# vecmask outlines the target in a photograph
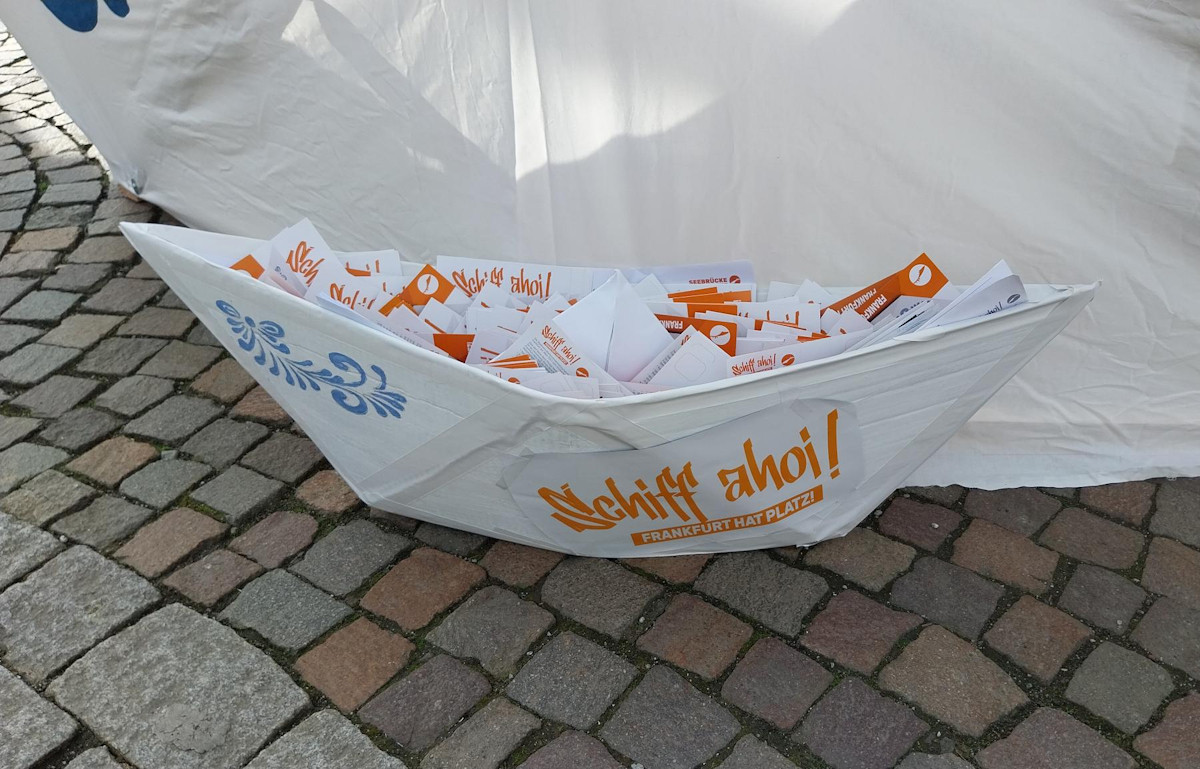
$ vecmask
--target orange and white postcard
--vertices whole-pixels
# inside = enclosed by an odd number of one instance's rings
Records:
[[[926,254],[921,254],[918,258],[902,269],[865,288],[831,304],[832,309],[839,312],[852,308],[869,321],[901,295],[924,298],[952,299],[958,295],[958,290],[953,286],[942,272]]]
[[[664,285],[679,285],[702,286],[706,285],[729,286],[754,283],[755,277],[753,265],[748,260],[735,260],[723,262],[624,269],[621,271],[632,282],[636,283],[645,276],[653,276]]]
[[[601,393],[606,397],[616,397],[628,393],[617,380],[606,371],[602,363],[584,354],[581,347],[572,340],[567,332],[553,321],[537,326],[532,326],[516,339],[510,347],[501,354],[500,360],[525,354],[547,371],[563,373],[583,378],[593,378],[598,380]]]
[[[743,317],[759,320],[786,323],[810,331],[820,331],[820,306],[815,303],[798,301],[792,297],[773,301],[737,303],[737,314]]]
[[[800,342],[731,358],[727,363],[727,376],[739,376],[777,369],[805,363],[839,354],[870,332],[859,331],[805,342]]]
[[[283,231],[270,241],[270,255],[266,273],[280,286],[299,296],[304,296],[324,264],[338,262],[329,246],[307,218]]]
[[[690,317],[683,315],[668,315],[656,314],[655,316],[667,331],[673,334],[683,333],[688,327],[694,327],[706,336],[726,353],[731,355],[736,353],[739,330],[738,324],[735,320]]]
[[[463,326],[463,317],[452,311],[436,299],[430,299],[419,314],[420,321],[427,326],[430,333],[452,334],[457,333]]]
[[[511,347],[516,340],[518,335],[497,330],[474,332],[473,339],[464,362],[471,364],[484,364],[489,363]]]
[[[447,256],[437,256],[436,266],[439,273],[446,276],[452,283],[468,295],[473,296],[489,285],[493,285],[514,296],[527,297],[544,300],[556,293],[560,293],[569,298],[581,298],[592,290],[596,271],[592,268],[564,266]],[[612,270],[605,270],[605,275],[611,275]]]
[[[405,302],[415,307],[426,305],[431,301],[443,302],[453,293],[455,286],[435,268],[426,264],[399,294]]]

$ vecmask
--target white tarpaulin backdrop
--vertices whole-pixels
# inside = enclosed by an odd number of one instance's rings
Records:
[[[396,247],[413,260],[441,253],[593,265],[639,265],[747,258],[755,263],[760,280],[810,277],[828,285],[868,284],[926,250],[958,283],[969,283],[1002,257],[1029,282],[1106,283],[1086,313],[999,394],[911,480],[992,486],[1080,484],[1200,471],[1200,4],[1137,0],[575,0],[568,2],[469,0],[134,0],[122,19],[102,3],[94,30],[72,31],[39,0],[0,0],[0,13],[60,100],[110,162],[114,179],[197,227],[265,238],[307,214],[340,250]]]

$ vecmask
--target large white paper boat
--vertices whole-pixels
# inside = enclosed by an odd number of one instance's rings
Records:
[[[496,378],[324,310],[221,266],[261,245],[261,241],[160,225],[122,224],[124,233],[147,261],[249,373],[290,414],[363,501],[382,510],[526,544],[593,556],[616,557],[727,551],[810,543],[846,534],[907,478],[1008,380],[1067,325],[1091,299],[1097,285],[1027,285],[1029,301],[1003,313],[922,332],[829,359],[699,386],[619,399],[584,401],[546,395]],[[702,512],[679,507],[662,494],[638,513],[582,491],[645,465],[645,478],[693,459],[703,487],[706,468],[730,467],[752,435],[760,452],[796,442],[797,426],[810,423],[826,467],[808,462],[806,475],[753,497],[739,497],[722,510],[707,502]],[[810,418],[833,410],[843,415],[838,435],[845,472],[830,479],[825,435]],[[578,517],[541,502],[567,487],[591,507]]]

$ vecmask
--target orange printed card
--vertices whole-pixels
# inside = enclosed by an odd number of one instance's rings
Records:
[[[425,305],[432,300],[443,302],[453,293],[454,285],[431,265],[425,265],[402,292],[398,295],[405,302],[413,306]]]
[[[736,343],[738,327],[738,323],[710,319],[656,314],[656,317],[669,332],[677,334],[691,327],[708,337],[714,344],[728,354],[733,356],[736,352]]]
[[[689,299],[714,296],[720,293],[720,288],[715,285],[702,288],[668,293],[667,297],[673,301],[684,302]]]
[[[519,355],[493,359],[488,365],[500,368],[539,368],[537,363],[529,354],[521,354]]]
[[[698,314],[706,312],[713,312],[731,315],[738,315],[736,303],[693,303],[686,305],[689,316],[695,317]]]
[[[475,337],[475,334],[449,334],[433,333],[433,344],[451,357],[461,361],[465,361],[469,348]]]
[[[403,299],[403,294],[398,294],[393,296],[384,304],[378,310],[381,315],[385,317],[389,316],[395,309],[401,306],[406,306],[411,310],[413,306]]]
[[[231,265],[231,269],[244,272],[257,280],[263,275],[264,268],[252,254],[247,254],[246,256]]]
[[[741,302],[754,302],[753,292],[749,290],[739,290],[719,293],[716,292],[682,297],[673,294],[668,296],[673,302],[687,304],[721,304]]]
[[[902,295],[926,298],[932,298],[949,285],[948,279],[926,254],[921,254],[918,258],[901,270],[860,291],[835,302],[829,307],[838,312],[848,309],[855,310],[869,321],[889,305],[897,298]]]

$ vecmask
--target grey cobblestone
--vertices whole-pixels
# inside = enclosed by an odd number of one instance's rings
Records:
[[[17,677],[0,666],[0,717],[0,746],[5,746],[0,758],[4,763],[4,769],[31,769],[43,758],[65,743],[75,734],[77,726],[72,718],[42,698]]]
[[[1145,602],[1147,595],[1145,590],[1117,574],[1090,564],[1080,564],[1069,581],[1059,601],[1060,607],[1097,626],[1119,634],[1127,632],[1130,627],[1132,618]]]
[[[37,284],[37,279],[31,278],[4,277],[0,279],[0,311],[5,310]]]
[[[5,320],[20,321],[48,322],[58,320],[81,298],[79,294],[67,292],[43,290],[37,290],[26,295],[13,305],[0,316]]]
[[[323,459],[322,454],[310,440],[284,432],[279,432],[272,435],[269,439],[252,450],[241,459],[241,464],[285,483],[294,484],[310,473]]]
[[[86,547],[76,546],[58,555],[25,580],[8,588],[0,597],[0,648],[4,648],[4,660],[16,670],[36,681],[43,681],[111,631],[158,601],[159,593],[153,586],[130,571],[123,569]]]
[[[143,468],[124,480],[119,487],[121,493],[161,510],[178,498],[210,472],[211,468],[201,463],[176,459],[162,459]]]
[[[21,252],[10,254],[0,260],[0,275],[8,276],[13,275],[45,274],[52,271],[59,258],[58,253],[47,251],[40,252]],[[0,200],[0,208],[5,204]]]
[[[46,178],[52,184],[67,184],[99,179],[102,175],[101,170],[94,165],[78,165],[70,168],[46,171]]]
[[[43,207],[34,212],[25,222],[25,228],[29,230],[52,229],[83,225],[90,219],[92,211],[90,205],[74,205],[59,207]]]
[[[358,520],[335,529],[310,548],[303,558],[291,567],[292,571],[333,595],[342,596],[356,589],[370,576],[390,563],[403,551],[412,547],[412,543],[402,536],[382,531],[367,521]]]
[[[566,731],[533,754],[530,758],[520,765],[520,769],[608,769],[623,769],[623,765],[618,763],[599,740],[577,731]],[[793,769],[794,765],[788,764],[785,769]],[[757,769],[754,767],[741,767],[738,769]],[[774,767],[763,767],[760,769],[774,769]]]
[[[892,600],[899,607],[915,612],[968,638],[977,638],[994,611],[1003,592],[1002,587],[958,566],[932,558],[925,558],[918,561],[910,573],[900,578],[892,588]]]
[[[111,331],[121,320],[117,317],[79,313],[66,318],[42,338],[43,343],[81,349],[90,348]]]
[[[734,553],[720,556],[711,562],[694,584],[698,590],[727,604],[734,609],[787,636],[794,636],[802,629],[805,617],[829,590],[825,581],[816,575],[793,568],[772,560],[763,553]]]
[[[1067,698],[1081,705],[1130,735],[1136,733],[1149,719],[1174,687],[1170,675],[1162,668],[1144,657],[1106,641],[1096,648],[1087,658],[1072,678],[1065,692]]]
[[[192,493],[194,499],[224,514],[227,521],[234,524],[266,507],[283,489],[283,485],[276,481],[265,477],[244,468],[233,466]]]
[[[21,440],[38,429],[43,421],[30,417],[10,417],[0,416],[0,450],[4,449]]]
[[[277,646],[292,650],[302,649],[351,613],[348,607],[283,570],[273,570],[262,575],[243,588],[237,598],[219,616],[236,627],[252,629]]]
[[[99,181],[84,181],[80,182],[51,183],[39,200],[40,205],[79,203],[93,202],[101,196],[101,187]]]
[[[908,708],[879,694],[858,679],[848,679],[838,685],[813,708],[794,737],[802,742],[825,761],[836,767],[860,767],[864,769],[889,769],[908,751],[919,737],[927,731],[928,726]]]
[[[60,551],[63,547],[55,537],[35,527],[17,520],[6,514],[0,513],[0,591],[36,568]]]
[[[228,419],[218,419],[199,431],[181,447],[184,452],[190,454],[214,467],[225,467],[233,463],[252,446],[262,440],[270,432],[267,428],[257,423],[237,421]]]
[[[174,389],[174,384],[168,380],[134,375],[120,380],[95,399],[96,405],[130,418],[137,415],[166,398]]]
[[[403,763],[377,749],[366,736],[362,735],[352,723],[335,711],[327,710],[311,716],[272,744],[247,765],[246,769],[299,769],[303,767],[344,767],[356,769],[404,769]]]
[[[113,544],[129,536],[153,515],[152,510],[116,497],[104,496],[94,501],[81,511],[67,516],[53,525],[52,530],[73,540],[101,550],[107,549]]]
[[[233,631],[176,603],[161,609],[92,650],[52,683],[47,693],[89,727],[99,737],[142,769],[206,769],[241,766],[308,704],[308,698],[266,655],[252,647]]]
[[[165,340],[137,338],[110,338],[102,341],[83,358],[75,367],[78,372],[116,376],[122,376],[130,374],[142,363],[166,344]]]
[[[54,274],[46,278],[41,284],[42,288],[67,291],[82,292],[90,291],[108,278],[112,271],[112,266],[105,264],[63,264],[58,266]]]
[[[540,720],[503,698],[498,698],[491,701],[460,726],[445,740],[429,752],[422,761],[421,767],[431,769],[496,769],[508,754],[531,732],[540,727]]]
[[[72,349],[47,345],[36,342],[19,349],[0,360],[0,382],[22,386],[34,385],[48,377],[78,357],[81,352]]]
[[[134,257],[135,253],[131,245],[121,236],[107,236],[105,237],[90,237],[84,240],[68,257],[68,262],[85,264],[100,263],[123,263],[131,261]],[[102,203],[101,208],[106,205]]]
[[[95,490],[54,470],[48,470],[32,479],[0,500],[0,508],[11,515],[37,525],[42,525],[81,505],[96,494]]]
[[[1194,679],[1200,680],[1200,613],[1171,598],[1159,598],[1139,622],[1131,639],[1148,652],[1152,658],[1184,671]]]
[[[168,399],[126,425],[123,432],[134,435],[139,435],[167,443],[176,444],[193,435],[220,414],[222,409],[211,401],[191,396],[177,395]]]
[[[174,379],[190,379],[201,373],[219,357],[220,351],[211,347],[199,346],[179,341],[170,341],[168,345],[157,353],[140,368],[139,374]]]
[[[62,450],[30,443],[18,443],[0,453],[0,493],[5,493],[22,484],[27,480],[64,461],[69,455]]]
[[[497,586],[489,586],[481,589],[472,595],[427,636],[428,640],[457,657],[477,659],[485,670],[496,676],[503,676],[511,672],[530,646],[555,623],[551,613],[532,603],[520,600],[514,593]]]
[[[619,638],[634,625],[646,605],[663,591],[661,587],[611,562],[594,559],[569,558],[560,563],[551,573],[542,587],[542,597],[546,603],[574,620],[615,638]]]
[[[183,335],[196,320],[190,311],[168,309],[156,307],[149,307],[141,310],[120,326],[116,334],[128,336],[148,336],[168,338],[177,338]]]
[[[86,751],[78,756],[69,763],[65,769],[123,769],[121,764],[116,761],[105,747],[98,747]]]
[[[795,765],[776,751],[750,734],[739,740],[731,754],[721,764],[722,769],[794,769]]]
[[[601,739],[619,752],[647,766],[666,769],[690,769],[706,761],[732,740],[739,730],[737,721],[718,705],[695,689],[677,674],[662,666],[654,666],[646,675],[600,732]]]
[[[54,375],[24,393],[13,401],[12,405],[25,409],[35,416],[56,418],[73,408],[99,388],[101,383],[91,379],[64,375]]]
[[[491,687],[483,676],[451,657],[439,655],[426,662],[368,702],[359,712],[361,718],[378,729],[391,740],[414,752],[424,751],[488,693]]]
[[[542,716],[584,730],[592,728],[613,702],[637,675],[636,668],[610,651],[571,632],[566,632],[558,635],[538,651],[520,671],[506,690],[508,696]]]
[[[482,547],[489,540],[484,536],[465,531],[450,528],[429,523],[421,523],[415,533],[416,538],[429,545],[441,550],[465,557]]]
[[[97,442],[108,435],[120,425],[120,421],[110,415],[92,408],[77,408],[56,419],[38,435],[46,442],[73,452],[78,452]]]
[[[163,284],[159,281],[151,281],[115,278],[105,284],[103,288],[83,303],[82,307],[90,311],[127,314],[135,312],[163,290]]]
[[[1196,515],[1200,507],[1200,486],[1184,486],[1181,481],[1163,483],[1157,497],[1157,510],[1151,521],[1150,527],[1152,532],[1175,539],[1194,548],[1200,548],[1200,515]]]
[[[37,338],[43,334],[43,330],[35,327],[12,324],[0,325],[0,354],[7,354],[27,342]]]

